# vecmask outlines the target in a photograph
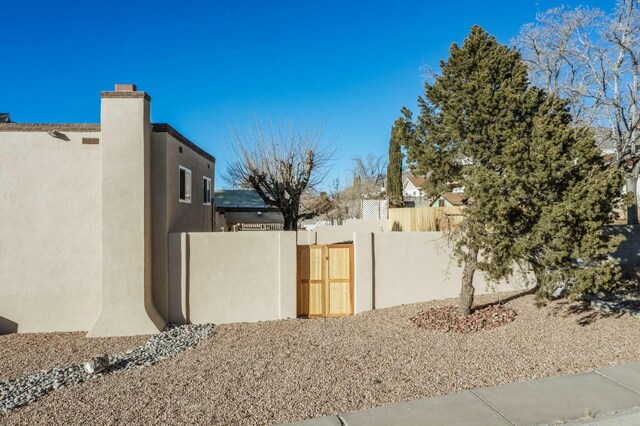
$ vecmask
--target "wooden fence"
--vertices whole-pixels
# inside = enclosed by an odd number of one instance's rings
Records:
[[[297,246],[297,313],[299,317],[339,317],[352,315],[354,311],[354,254],[353,244],[333,244],[329,245],[303,245]]]
[[[462,221],[463,207],[440,207],[436,208],[428,207],[423,208],[395,208],[389,210],[388,226],[389,230],[394,231],[414,232],[417,231],[444,231],[456,226]]]

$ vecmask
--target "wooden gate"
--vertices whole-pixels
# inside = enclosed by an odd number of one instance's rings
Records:
[[[333,244],[329,245],[302,245],[297,247],[297,311],[298,317],[339,317],[352,315],[354,310],[354,283],[353,244]]]

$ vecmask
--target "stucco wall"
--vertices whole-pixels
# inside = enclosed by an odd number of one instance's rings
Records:
[[[102,176],[102,300],[100,315],[88,334],[96,337],[155,333],[163,328],[166,322],[157,310],[153,301],[152,261],[151,184],[151,131],[149,99],[144,92],[103,92],[101,96]]]
[[[53,138],[44,131],[10,132],[0,131],[0,224],[0,328],[0,332],[65,331],[89,330],[99,314],[101,301],[101,144],[82,144],[82,138],[100,138],[100,132],[61,131],[69,140]]]
[[[221,323],[271,320],[296,316],[296,253],[295,232],[242,232],[238,233],[191,233],[170,235],[170,258],[171,294],[184,294],[188,302],[182,306],[184,317],[194,323]]]
[[[168,232],[197,232],[213,230],[213,205],[203,205],[203,175],[212,179],[211,197],[213,203],[215,163],[203,157],[166,133],[167,157],[166,168],[167,190],[167,218]],[[192,200],[191,204],[182,203],[178,202],[179,192],[179,165],[189,168],[192,173]]]
[[[201,156],[166,132],[153,132],[152,137],[152,205],[153,217],[152,221],[153,231],[153,297],[155,305],[162,316],[169,322],[179,322],[180,318],[171,316],[168,280],[168,232],[204,232],[213,230],[213,204],[205,205],[203,201],[203,175],[212,179],[211,195],[213,200],[215,163]],[[179,166],[187,167],[192,172],[192,203],[179,203]]]
[[[88,331],[93,336],[144,334],[160,331],[169,317],[167,233],[175,231],[212,231],[214,206],[203,201],[203,175],[212,179],[211,193],[213,202],[214,159],[166,124],[150,124],[150,96],[134,90],[101,93],[101,124],[28,124],[4,123],[0,125],[0,220],[3,224],[0,228],[0,332]],[[179,164],[192,170],[192,202],[188,204],[178,202],[179,182]]]
[[[424,301],[457,297],[459,295],[462,269],[450,255],[450,249],[442,232],[390,232],[373,234],[375,273],[374,308],[382,308]],[[503,282],[496,286],[489,286],[482,273],[476,272],[474,280],[477,295],[498,291],[505,291],[525,288],[525,282],[520,276],[516,276],[509,283]]]
[[[206,323],[250,322],[292,317],[296,315],[296,238],[294,232],[239,232],[235,233],[177,233],[169,235],[169,293],[172,301],[170,308],[171,315],[183,322]],[[457,297],[460,288],[461,268],[451,259],[442,232],[388,233],[357,232],[348,236],[354,243],[355,312],[432,300]],[[522,279],[488,288],[482,274],[476,273],[477,294],[526,288]]]

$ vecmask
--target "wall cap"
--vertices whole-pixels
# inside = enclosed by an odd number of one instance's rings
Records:
[[[26,132],[37,131],[39,132],[57,130],[63,132],[72,132],[76,131],[93,132],[100,132],[100,124],[96,123],[78,123],[74,124],[70,123],[0,123],[0,132]]]
[[[146,92],[140,91],[101,91],[101,98],[143,98],[147,101],[151,102],[151,98]]]

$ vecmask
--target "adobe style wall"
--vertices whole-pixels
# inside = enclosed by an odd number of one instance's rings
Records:
[[[49,125],[27,126],[16,124],[2,124],[0,128],[0,259],[0,333],[12,332],[71,331],[88,330],[97,319],[101,303],[101,205],[101,145],[95,143],[100,139],[99,125],[75,125],[71,126]],[[47,131],[60,131],[60,138],[49,136]]]
[[[155,333],[169,320],[169,300],[167,254],[167,233],[175,231],[212,231],[213,206],[203,204],[203,175],[213,179],[215,160],[168,125],[150,123],[150,97],[130,86],[115,92],[102,92],[101,97],[101,124],[0,124],[0,196],[0,220],[9,226],[0,226],[0,333],[13,332],[87,331],[92,336],[107,336]],[[192,170],[192,202],[188,204],[178,202],[179,164]]]
[[[103,92],[101,104],[102,170],[102,304],[100,316],[89,332],[89,336],[116,336],[154,333],[162,330],[166,322],[154,305],[152,293],[152,216],[151,193],[151,143],[150,100],[144,92]]]
[[[372,306],[377,309],[425,301],[459,297],[463,266],[458,266],[457,261],[451,257],[451,250],[443,232],[387,232],[373,234],[374,272],[375,297]],[[526,289],[526,281],[517,274],[509,281],[502,281],[497,285],[490,285],[481,271],[476,271],[474,278],[475,293],[480,294]]]
[[[154,125],[156,130],[165,130],[154,132],[152,136],[152,209],[154,213],[152,222],[153,232],[153,302],[164,319],[171,323],[181,322],[181,317],[172,317],[169,309],[168,262],[168,234],[174,232],[198,232],[213,231],[213,190],[213,182],[215,170],[215,159],[205,153],[196,152],[193,148],[178,139],[171,127],[167,125]],[[190,204],[179,202],[179,165],[188,168],[192,173],[192,199]],[[211,191],[212,201],[208,206],[203,203],[203,176],[209,177],[212,181]]]
[[[218,233],[186,233],[170,235],[170,262],[169,271],[172,299],[171,316],[175,318],[182,317],[185,322],[208,323],[252,322],[296,317],[296,237],[294,232],[257,232]]]
[[[169,274],[172,318],[181,318],[182,322],[207,323],[251,322],[295,317],[297,313],[296,264],[296,234],[292,232],[253,231],[230,233],[177,233],[169,235]],[[459,293],[462,268],[448,256],[450,252],[442,233],[356,232],[345,237],[354,243],[354,308],[356,313],[405,304],[456,297]],[[504,281],[496,286],[489,286],[480,272],[475,273],[476,294],[523,289],[527,286],[523,278],[515,277],[509,282]]]

